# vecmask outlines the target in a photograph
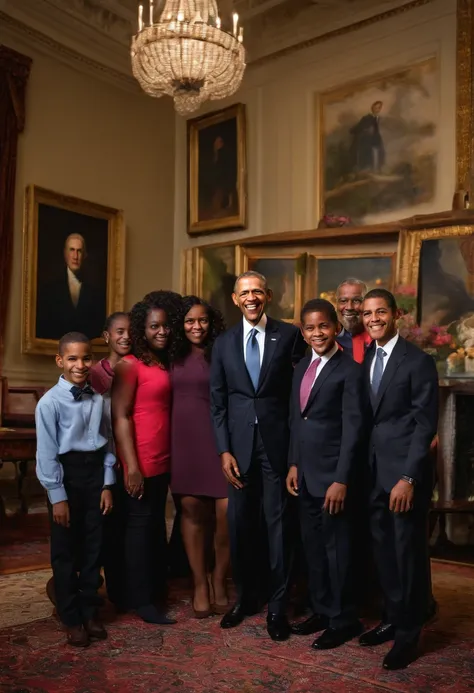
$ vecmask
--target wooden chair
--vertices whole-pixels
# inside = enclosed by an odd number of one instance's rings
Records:
[[[0,386],[0,426],[9,429],[34,429],[35,425],[34,417],[36,405],[40,398],[48,388],[40,386],[9,386],[7,378],[2,376]],[[0,467],[6,462],[10,462],[15,466],[16,474],[16,486],[22,512],[28,513],[28,502],[25,492],[25,481],[28,476],[28,462],[34,462],[34,456],[27,459],[15,459],[7,457],[0,460]]]

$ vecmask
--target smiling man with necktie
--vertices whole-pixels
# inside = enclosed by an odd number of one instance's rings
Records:
[[[291,401],[289,470],[287,478],[287,491],[298,498],[302,538],[308,566],[308,577],[312,616],[291,628],[296,635],[308,635],[325,630],[313,643],[312,647],[317,650],[336,648],[361,633],[362,625],[357,619],[351,571],[355,504],[354,481],[363,431],[365,407],[362,398],[361,367],[350,356],[339,349],[336,340],[338,320],[334,306],[324,299],[314,299],[307,302],[301,312],[302,335],[312,350],[312,355],[302,360],[295,368]]]
[[[267,317],[265,310],[272,297],[264,276],[250,270],[236,279],[233,301],[241,310],[244,319],[217,339],[214,346],[211,365],[211,411],[217,444],[224,474],[229,482],[229,503],[228,510],[232,571],[237,593],[236,605],[221,620],[221,628],[231,628],[240,624],[246,616],[258,612],[258,601],[256,568],[260,563],[258,536],[260,513],[262,505],[267,528],[270,571],[270,596],[268,605],[267,628],[271,639],[283,640],[289,637],[289,626],[285,615],[289,572],[289,552],[285,482],[289,440],[288,417],[293,366],[304,354],[306,346],[296,326]]]
[[[371,484],[369,503],[374,554],[385,602],[384,617],[377,627],[361,636],[360,645],[375,646],[394,639],[394,645],[384,659],[383,667],[391,670],[405,668],[416,656],[417,644],[422,627],[429,617],[432,603],[427,523],[434,473],[430,447],[436,433],[438,412],[438,377],[434,359],[398,335],[396,324],[399,314],[394,296],[385,289],[375,289],[366,293],[362,312],[365,328],[374,341],[366,355],[364,380],[371,402],[371,428],[369,449]]]

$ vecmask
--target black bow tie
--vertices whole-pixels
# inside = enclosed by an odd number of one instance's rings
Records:
[[[95,394],[94,391],[90,385],[86,385],[82,388],[78,386],[75,385],[71,387],[70,392],[71,392],[73,396],[75,401],[77,401],[81,399],[83,394],[86,394],[91,395]]]

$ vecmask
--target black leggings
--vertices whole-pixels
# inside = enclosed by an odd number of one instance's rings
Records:
[[[126,606],[132,610],[155,602],[163,591],[166,583],[167,561],[167,546],[165,512],[169,480],[169,473],[144,479],[144,492],[141,500],[131,497],[125,492],[124,512],[125,528],[125,567],[126,589]]]

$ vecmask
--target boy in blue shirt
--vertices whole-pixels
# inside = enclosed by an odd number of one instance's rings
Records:
[[[36,408],[37,460],[36,472],[39,480],[48,493],[51,525],[51,558],[58,615],[66,630],[68,645],[87,647],[92,639],[105,639],[108,634],[96,617],[102,537],[102,517],[112,510],[111,486],[115,483],[115,457],[108,449],[109,434],[102,396],[95,393],[87,382],[92,363],[91,347],[88,337],[73,331],[61,337],[56,363],[63,371],[58,383],[41,398]]]

